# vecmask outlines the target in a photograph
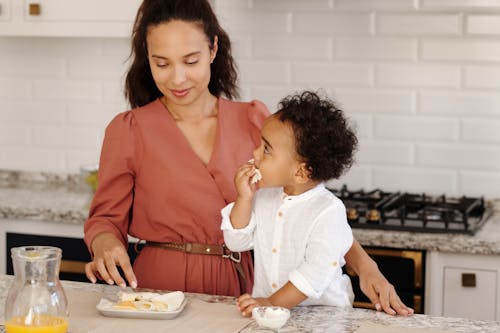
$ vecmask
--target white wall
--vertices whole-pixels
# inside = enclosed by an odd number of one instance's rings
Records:
[[[354,188],[421,191],[436,193],[479,195],[500,198],[500,0],[219,0],[215,0],[215,7],[222,23],[233,39],[241,76],[243,99],[261,98],[272,110],[280,98],[292,91],[308,88],[321,88],[338,102],[356,125],[360,141],[357,163],[340,182],[346,182]],[[104,125],[113,115],[126,108],[122,95],[122,75],[128,52],[128,40],[121,39],[0,38],[0,168],[65,172],[77,172],[80,165],[96,162]]]

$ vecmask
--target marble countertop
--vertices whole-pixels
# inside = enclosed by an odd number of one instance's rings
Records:
[[[297,307],[292,310],[290,319],[280,332],[322,332],[353,333],[365,322],[394,327],[417,328],[438,328],[444,330],[448,330],[458,333],[473,333],[477,332],[486,333],[500,332],[500,322],[481,321],[458,318],[435,317],[424,315],[413,315],[408,317],[392,316],[371,310],[322,306],[315,306],[311,307]],[[66,291],[71,289],[90,292],[96,292],[106,295],[114,294],[119,290],[117,286],[111,286],[100,284],[94,284],[78,282],[63,281],[63,286]],[[186,293],[188,301],[195,298],[203,301],[207,304],[221,302],[235,305],[235,299],[231,297],[225,297]],[[4,312],[4,304],[13,276],[0,275],[0,317]],[[237,332],[251,332],[256,331],[258,325],[253,321]],[[116,327],[116,332],[120,332],[120,327]],[[0,327],[1,333],[4,327]]]
[[[90,188],[85,184],[81,175],[58,175],[43,173],[35,173],[4,171],[0,171],[0,219],[6,219],[13,220],[17,219],[72,224],[83,224],[87,216],[92,194]],[[365,229],[352,229],[356,238],[363,246],[375,246],[405,249],[416,249],[469,254],[500,254],[500,200],[490,203],[495,211],[493,215],[475,235],[446,234],[434,233],[419,233]]]

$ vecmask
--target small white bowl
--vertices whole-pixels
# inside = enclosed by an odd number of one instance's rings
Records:
[[[285,325],[290,316],[290,311],[289,309],[277,306],[264,306],[262,307],[257,307],[253,308],[252,312],[252,316],[260,326],[272,329],[279,329]]]

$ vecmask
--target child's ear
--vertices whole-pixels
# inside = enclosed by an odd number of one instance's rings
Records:
[[[301,162],[303,163],[300,163],[295,175],[296,176],[296,180],[297,182],[302,184],[305,183],[310,180],[311,171],[309,169],[306,164],[307,163]]]

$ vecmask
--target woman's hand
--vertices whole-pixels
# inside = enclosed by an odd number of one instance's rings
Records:
[[[376,270],[366,271],[361,275],[359,275],[360,281],[360,287],[363,292],[375,306],[377,311],[381,311],[382,310],[391,315],[403,315],[405,316],[413,314],[414,310],[408,307],[402,302],[397,294],[393,285],[389,283],[377,268]]]
[[[94,256],[92,261],[86,264],[85,269],[87,278],[93,283],[97,282],[97,278],[104,280],[111,285],[115,283],[121,287],[126,287],[126,282],[125,281],[118,271],[117,266],[121,267],[122,270],[129,285],[133,288],[137,288],[137,280],[130,264],[130,259],[126,250],[122,243],[111,233],[100,233],[94,239],[91,245]]]
[[[253,163],[247,162],[239,167],[235,175],[234,180],[235,186],[238,193],[238,196],[245,200],[252,200],[255,192],[257,188],[256,184],[252,184],[251,179],[255,172],[255,167]]]
[[[249,317],[252,315],[252,311],[254,307],[263,306],[272,306],[272,304],[269,300],[268,298],[254,298],[252,297],[248,294],[244,294],[237,298],[237,306],[241,314],[245,317]]]
[[[402,315],[408,315],[413,314],[414,310],[406,306],[400,299],[395,290],[393,285],[389,283],[385,277],[383,276],[374,260],[367,254],[361,246],[358,241],[354,240],[353,244],[350,250],[346,253],[345,258],[347,265],[351,267],[360,278],[360,287],[362,291],[370,300],[375,306],[377,311],[384,311],[389,314],[393,315],[397,314]]]

